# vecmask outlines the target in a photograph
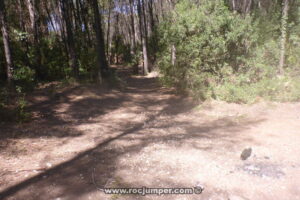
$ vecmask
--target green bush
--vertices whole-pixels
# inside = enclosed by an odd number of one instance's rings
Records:
[[[214,1],[203,1],[202,5],[198,6],[190,1],[183,1],[177,4],[175,10],[171,15],[166,23],[162,24],[160,28],[160,35],[163,36],[160,42],[161,51],[160,51],[158,64],[163,75],[162,81],[168,85],[174,85],[178,88],[190,91],[198,98],[204,99],[215,96],[212,90],[213,83],[220,82],[225,75],[222,71],[230,70],[237,73],[245,65],[245,61],[252,44],[255,39],[250,17],[242,17],[231,12],[224,4],[222,0]],[[171,63],[171,53],[170,49],[173,44],[176,48],[176,63],[173,67]]]
[[[159,63],[160,69],[164,76],[163,82],[170,85],[174,85],[180,88],[189,90],[198,97],[203,99],[213,95],[211,88],[212,83],[219,82],[224,76],[223,71],[224,67],[237,73],[245,65],[245,61],[248,55],[248,52],[251,47],[251,42],[255,40],[251,24],[251,19],[248,17],[243,18],[240,16],[231,12],[224,4],[222,0],[214,1],[203,1],[202,5],[198,6],[190,1],[182,1],[176,5],[176,9],[169,18],[168,22],[161,25],[160,34],[163,36],[160,42],[161,46],[161,53],[159,56]],[[176,48],[176,63],[173,67],[171,63],[171,53],[170,49],[173,44]]]
[[[287,67],[285,77],[277,77],[279,57],[280,57],[280,20],[272,15],[258,18],[248,15],[241,15],[231,11],[221,0],[208,1],[208,0],[201,1],[200,5],[191,1],[183,0],[176,5],[175,10],[168,16],[168,20],[160,25],[159,32],[161,36],[160,43],[160,48],[158,56],[158,65],[163,76],[162,81],[165,85],[177,87],[180,90],[184,90],[189,92],[198,99],[204,99],[213,98],[223,100],[230,102],[249,103],[254,102],[258,97],[270,100],[283,101],[292,101],[299,100],[299,80],[300,70],[296,70],[299,66],[300,61],[298,56],[300,52],[299,44],[300,38],[298,34],[293,33],[289,39],[293,42],[287,46],[287,66],[298,66],[296,67]],[[176,62],[172,65],[171,58],[171,48],[174,44],[176,48]]]
[[[24,96],[20,97],[19,97],[17,102],[17,106],[15,111],[16,113],[16,119],[17,121],[23,123],[21,122],[26,122],[30,121],[31,117],[32,117],[31,113],[27,111],[27,101],[26,101]]]
[[[261,98],[266,100],[275,101],[285,102],[290,101],[296,101],[300,100],[300,78],[296,79],[296,78],[292,79],[287,77],[280,78],[274,77],[276,78],[266,78],[254,83],[248,84],[239,84],[227,82],[222,85],[217,86],[215,89],[215,93],[218,99],[229,102],[248,103],[255,103],[256,99]]]
[[[17,86],[23,86],[21,87],[25,90],[29,90],[33,88],[34,87],[35,75],[35,71],[32,69],[26,66],[21,66],[14,70],[14,77],[13,77],[15,82]]]

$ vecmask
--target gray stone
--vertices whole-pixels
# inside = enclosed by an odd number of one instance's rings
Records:
[[[246,160],[250,157],[252,152],[252,148],[247,148],[243,150],[240,157],[242,160]]]

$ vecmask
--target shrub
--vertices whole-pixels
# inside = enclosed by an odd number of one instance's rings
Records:
[[[231,12],[224,4],[222,0],[204,1],[199,6],[189,1],[182,1],[176,5],[176,9],[169,18],[168,22],[162,25],[159,33],[163,36],[160,42],[161,48],[161,52],[159,56],[159,62],[160,69],[164,76],[162,81],[169,85],[174,85],[182,89],[189,89],[193,94],[199,98],[207,98],[214,95],[211,89],[212,83],[220,82],[224,76],[223,72],[225,68],[234,72],[240,71],[245,64],[252,41],[256,39],[252,33],[251,20],[249,17],[243,18]],[[173,44],[176,48],[176,62],[174,67],[171,62],[171,53],[170,49]]]
[[[35,75],[35,71],[32,69],[26,66],[21,66],[14,70],[14,77],[13,77],[15,82],[17,86],[22,86],[23,90],[29,90],[33,88],[34,87]]]
[[[160,50],[158,56],[158,65],[163,76],[162,81],[165,85],[177,87],[180,90],[184,90],[189,92],[198,99],[214,98],[230,102],[247,103],[252,103],[258,98],[263,98],[268,100],[283,101],[295,101],[300,99],[300,85],[299,87],[300,73],[299,66],[300,62],[299,55],[300,51],[299,44],[300,39],[297,30],[300,30],[300,25],[295,25],[296,22],[291,22],[290,26],[294,26],[289,37],[290,42],[287,46],[286,65],[287,63],[286,72],[284,77],[277,77],[280,52],[280,19],[272,14],[269,16],[261,16],[257,18],[247,15],[243,16],[230,11],[228,7],[220,0],[216,0],[212,1],[204,0],[199,3],[193,3],[192,1],[182,0],[176,6],[175,10],[168,16],[168,20],[160,25],[159,34],[161,35],[160,44]],[[170,48],[174,45],[176,48],[176,62],[172,64],[171,59],[172,53]]]

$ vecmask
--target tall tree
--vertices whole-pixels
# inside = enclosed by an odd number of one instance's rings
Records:
[[[113,1],[111,0],[109,0],[108,9],[108,18],[107,25],[106,40],[106,55],[109,56],[109,50],[110,44],[109,40],[110,42],[109,38],[110,36],[111,20],[111,15],[112,5]],[[108,61],[110,60],[109,58]]]
[[[81,12],[82,18],[82,22],[84,27],[84,31],[86,34],[85,33],[87,43],[88,43],[89,46],[91,43],[90,29],[88,21],[88,7],[84,4],[83,4],[81,0],[78,1]]]
[[[130,24],[132,31],[131,38],[132,36],[131,43],[132,41],[131,46],[131,54],[133,55],[136,48],[136,40],[135,33],[136,35],[135,27],[134,12],[133,10],[134,8],[133,0],[129,0],[130,14]]]
[[[39,38],[38,37],[39,30],[38,29],[38,24],[37,19],[38,21],[37,17],[38,19],[37,6],[38,8],[37,3],[38,3],[37,0],[28,0],[26,1],[29,13],[30,19],[30,23],[34,38],[34,42],[38,42]]]
[[[286,52],[286,48],[287,30],[288,13],[289,7],[289,0],[283,0],[282,4],[283,10],[282,8],[281,31],[281,48],[280,52],[279,69],[279,74],[282,75],[284,74],[285,56]]]
[[[5,53],[6,65],[6,69],[7,81],[10,86],[12,84],[13,76],[13,63],[11,51],[10,46],[10,41],[8,28],[6,18],[6,11],[5,7],[4,0],[1,0],[0,3],[0,18],[1,28],[3,39],[4,49]]]
[[[147,29],[145,13],[144,4],[144,0],[138,0],[137,8],[138,8],[139,21],[140,33],[142,42],[143,56],[143,72],[144,74],[148,74],[149,72],[148,52],[147,45]]]
[[[104,77],[106,73],[108,70],[108,65],[106,57],[104,42],[104,39],[102,27],[101,17],[99,9],[98,1],[96,0],[91,0],[91,4],[93,9],[94,21],[94,27],[96,35],[96,42],[97,60],[97,65],[99,76],[99,78]]]
[[[69,12],[70,10],[70,4],[73,2],[70,0],[61,0],[62,13],[64,18],[65,26],[66,27],[67,41],[68,50],[70,61],[70,66],[73,72],[73,76],[78,79],[79,73],[78,60],[76,51],[75,47],[74,36],[72,25],[71,17]]]
[[[40,33],[38,20],[39,16],[38,10],[39,4],[39,0],[26,0],[26,3],[28,8],[30,20],[30,23],[31,31],[33,35],[33,43],[35,54],[34,64],[37,74],[38,77],[42,78],[44,77],[44,73],[42,67],[42,61],[41,57],[42,53],[41,52],[40,41],[40,37],[39,33]]]

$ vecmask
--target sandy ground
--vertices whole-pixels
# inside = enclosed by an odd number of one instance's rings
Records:
[[[300,103],[282,103],[262,102],[252,105],[227,104],[223,102],[211,101],[198,105],[186,97],[176,95],[174,90],[161,87],[155,77],[128,76],[128,72],[119,70],[128,85],[121,89],[107,89],[94,86],[71,86],[61,89],[54,95],[48,87],[39,90],[29,97],[35,118],[32,122],[24,124],[0,124],[0,199],[55,199],[59,200],[88,199],[133,199],[218,200],[263,200],[267,199],[294,200],[300,199]],[[184,195],[106,195],[99,188],[107,187],[120,188],[128,187],[171,188],[192,188],[199,184],[205,188],[202,194]],[[248,147],[252,147],[252,155],[245,161],[240,159],[241,152]]]

